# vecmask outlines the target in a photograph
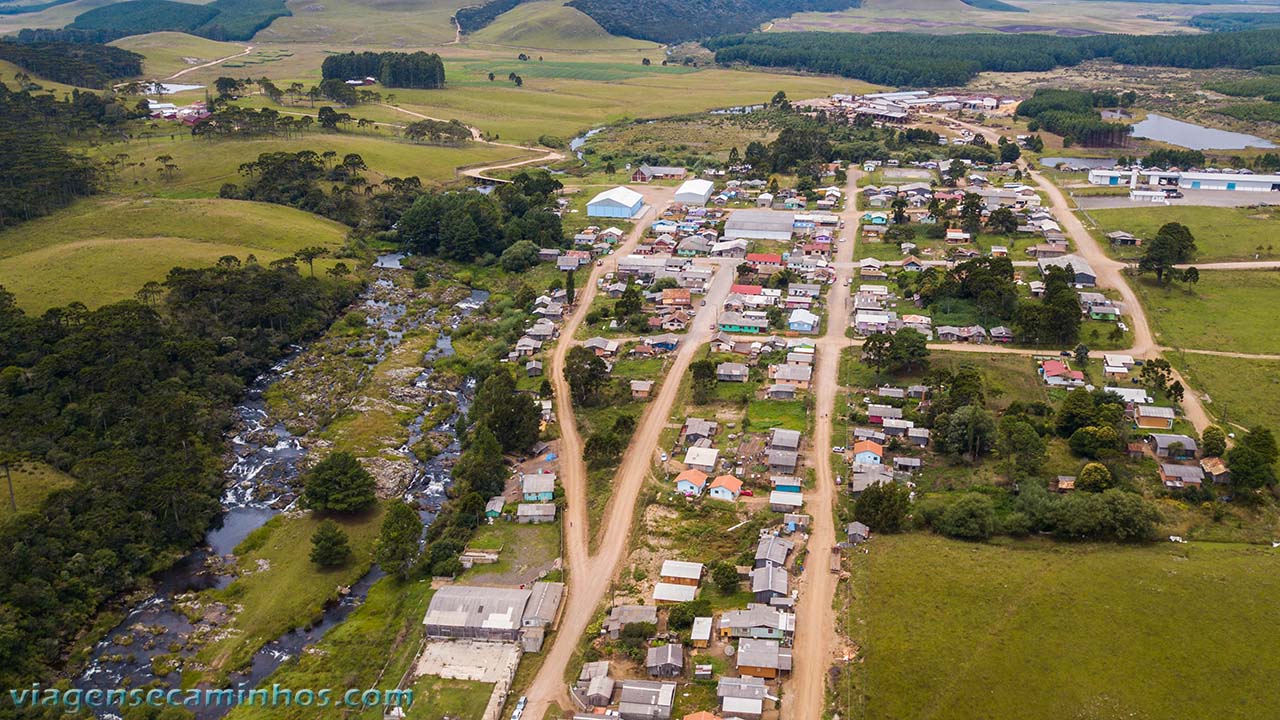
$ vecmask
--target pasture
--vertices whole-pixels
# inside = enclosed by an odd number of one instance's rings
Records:
[[[588,50],[645,48],[656,49],[656,45],[651,42],[611,35],[594,20],[577,9],[567,6],[563,0],[540,0],[536,2],[526,2],[499,16],[488,26],[466,37],[470,43],[534,49],[555,49]]]
[[[1164,355],[1179,371],[1194,390],[1201,394],[1206,408],[1219,422],[1245,428],[1261,425],[1280,429],[1280,360],[1249,359],[1176,352],[1168,352]]]
[[[1024,720],[1075,718],[1257,718],[1280,713],[1269,670],[1280,654],[1269,603],[1240,600],[1271,597],[1280,589],[1280,556],[1267,547],[1219,544],[1123,546],[1027,540],[986,544],[961,543],[924,534],[875,537],[867,554],[852,554],[852,597],[841,621],[861,648],[860,662],[844,665],[846,677],[835,695],[846,715],[876,720],[891,718],[1020,718]],[[1178,619],[1186,613],[1212,610],[1212,630],[1199,631]],[[1230,672],[1196,671],[1207,666]]]
[[[1158,342],[1168,347],[1270,354],[1280,353],[1280,342],[1266,318],[1280,303],[1280,273],[1260,270],[1252,271],[1207,270],[1200,273],[1200,281],[1195,284],[1173,282],[1163,286],[1157,284],[1152,277],[1145,277],[1135,284],[1152,323]]]
[[[1233,208],[1180,205],[1162,206],[1095,210],[1089,211],[1086,215],[1096,223],[1096,234],[1101,244],[1114,257],[1123,259],[1139,257],[1142,252],[1141,246],[1111,247],[1104,237],[1106,233],[1117,230],[1127,231],[1140,238],[1152,238],[1163,224],[1173,222],[1181,223],[1187,226],[1196,240],[1197,253],[1192,262],[1205,262],[1265,259],[1274,259],[1280,251],[1274,239],[1280,236],[1280,209],[1263,206]]]
[[[235,255],[242,260],[252,253],[264,264],[313,244],[335,249],[345,241],[346,226],[309,213],[282,206],[221,199],[185,200],[129,200],[103,198],[80,201],[71,207],[0,233],[0,284],[16,295],[18,304],[29,313],[78,301],[91,308],[130,297],[147,281],[162,281],[172,267],[210,265],[223,255]],[[331,266],[333,261],[319,260],[317,270]]]
[[[450,18],[458,8],[476,3],[472,0],[435,0],[425,3],[408,0],[326,0],[322,3],[290,2],[293,16],[280,18],[255,36],[254,41],[311,44],[324,48],[350,46],[354,49],[391,48],[414,48],[450,42],[456,37]]]
[[[72,478],[53,467],[41,462],[24,462],[6,467],[0,466],[0,524],[12,516],[16,513],[24,513],[37,511],[45,497],[56,490],[71,486],[75,482]]]
[[[111,42],[110,45],[144,55],[143,72],[148,79],[164,79],[184,69],[242,52],[246,47],[240,43],[215,41],[179,32],[159,32],[127,37]]]

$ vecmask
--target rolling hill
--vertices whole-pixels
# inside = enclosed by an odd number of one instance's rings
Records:
[[[561,0],[541,0],[520,4],[496,17],[492,22],[469,36],[473,42],[536,49],[604,50],[609,49],[627,49],[652,47],[651,43],[612,35],[593,19],[581,11],[567,5]]]

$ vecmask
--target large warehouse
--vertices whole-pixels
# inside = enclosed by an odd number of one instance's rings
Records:
[[[683,183],[677,190],[674,196],[674,202],[685,205],[699,207],[707,205],[714,191],[714,184],[710,181],[703,179],[692,179]]]
[[[1168,171],[1157,169],[1094,169],[1089,172],[1088,179],[1091,184],[1100,185],[1136,187],[1140,184],[1161,187],[1173,187],[1190,190],[1216,190],[1261,192],[1280,191],[1280,175],[1257,174],[1237,172]]]
[[[637,215],[643,207],[643,196],[628,188],[620,186],[601,192],[589,201],[587,207],[587,215],[591,217],[603,217],[629,219]]]
[[[532,589],[450,585],[440,588],[433,597],[423,621],[425,633],[429,638],[459,638],[512,642],[520,640],[522,628],[542,627],[553,623],[563,592],[562,583],[533,583]]]
[[[794,225],[794,214],[763,209],[734,210],[726,221],[723,240],[748,239],[790,241]]]

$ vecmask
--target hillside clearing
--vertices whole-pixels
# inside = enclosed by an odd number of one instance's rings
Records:
[[[224,255],[235,255],[243,261],[252,253],[264,264],[313,244],[335,249],[345,241],[346,227],[306,212],[282,206],[231,200],[209,199],[187,201],[96,199],[82,201],[64,210],[0,233],[0,284],[16,295],[18,304],[30,313],[78,300],[91,308],[130,297],[148,280],[162,281],[173,266],[208,266]],[[334,261],[317,261],[317,270],[331,266]]]

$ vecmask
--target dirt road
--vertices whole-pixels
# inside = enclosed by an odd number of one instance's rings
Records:
[[[834,629],[837,625],[833,604],[837,576],[828,571],[827,559],[837,540],[834,511],[838,491],[832,459],[832,425],[839,388],[838,373],[841,351],[851,343],[844,335],[850,303],[850,286],[845,283],[853,274],[851,261],[857,239],[859,213],[853,201],[860,172],[850,171],[846,193],[850,206],[841,215],[846,224],[843,235],[847,240],[836,247],[837,277],[827,297],[827,331],[818,341],[813,384],[816,421],[810,449],[816,470],[816,486],[806,497],[805,511],[812,517],[805,571],[799,579],[800,594],[797,606],[797,624],[793,649],[793,671],[785,687],[781,711],[781,720],[805,720],[824,717],[826,671],[833,659]]]
[[[218,65],[229,60],[248,55],[254,50],[254,46],[246,46],[242,52],[231,55],[208,62],[183,69],[164,79],[165,82],[177,79],[191,72]]]
[[[596,555],[588,555],[587,470],[582,458],[582,439],[578,432],[568,386],[563,373],[565,359],[595,291],[595,281],[609,266],[597,267],[562,330],[560,339],[551,358],[551,377],[561,432],[560,463],[559,471],[567,500],[565,542],[569,576],[568,594],[560,626],[542,667],[528,690],[527,716],[541,718],[552,704],[565,698],[564,673],[583,634],[608,590],[628,545],[637,496],[652,466],[659,439],[677,395],[680,381],[700,346],[711,340],[716,312],[728,294],[733,280],[735,264],[722,263],[706,296],[706,306],[701,306],[678,350],[656,397],[652,399],[642,415],[615,478],[612,499],[599,526],[602,534]],[[643,188],[647,203],[659,210],[666,206],[674,193],[674,188]],[[620,257],[630,253],[652,219],[650,215],[627,239],[615,254]]]

